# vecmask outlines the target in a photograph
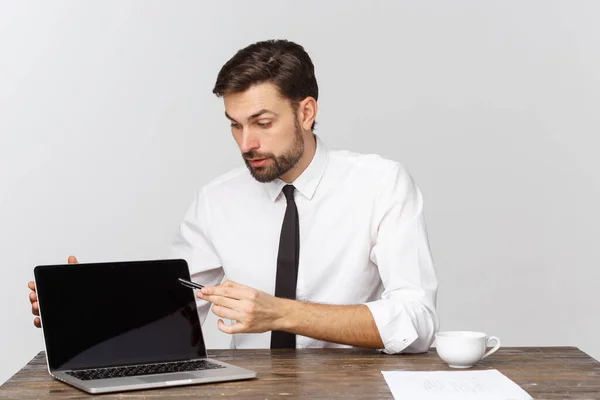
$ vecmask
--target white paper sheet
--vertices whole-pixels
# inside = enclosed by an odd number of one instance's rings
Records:
[[[478,370],[474,371],[381,371],[395,399],[446,400],[468,400],[472,399],[499,400],[529,400],[533,398],[515,383],[497,370]]]

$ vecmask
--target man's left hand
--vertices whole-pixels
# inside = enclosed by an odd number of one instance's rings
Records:
[[[218,319],[218,329],[228,334],[241,333],[260,333],[272,330],[284,330],[283,322],[287,307],[292,300],[278,298],[244,285],[231,281],[225,281],[221,285],[203,288],[197,293],[198,298],[211,302],[213,313],[219,317],[237,321],[232,325],[226,325],[222,319]]]

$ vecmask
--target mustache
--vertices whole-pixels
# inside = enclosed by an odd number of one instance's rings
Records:
[[[252,151],[247,152],[242,154],[243,158],[248,161],[264,159],[273,159],[275,158],[274,154],[270,153],[259,153],[252,150]]]

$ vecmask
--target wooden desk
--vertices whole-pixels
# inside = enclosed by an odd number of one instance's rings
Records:
[[[206,398],[265,399],[282,397],[287,398],[327,399],[334,398],[365,399],[382,399],[393,398],[381,373],[382,370],[451,370],[437,356],[433,349],[428,354],[410,355],[385,355],[375,351],[355,349],[307,349],[298,351],[276,350],[210,350],[208,356],[257,371],[258,377],[252,380],[136,391],[99,395],[90,395],[52,378],[47,372],[44,351],[39,354],[0,388],[0,399],[68,399],[94,397],[127,399],[132,398],[148,398],[189,399]],[[472,369],[497,369],[514,381],[536,399],[600,399],[600,363],[574,347],[546,347],[542,348],[503,348],[477,365]]]

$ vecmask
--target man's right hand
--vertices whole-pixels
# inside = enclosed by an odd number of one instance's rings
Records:
[[[41,327],[41,322],[39,316],[39,308],[37,298],[36,289],[34,281],[29,281],[28,286],[31,291],[29,295],[29,299],[31,304],[32,310],[32,314],[36,316],[34,319],[34,325],[39,328]],[[74,264],[78,263],[77,257],[71,255],[68,259],[68,264]]]

